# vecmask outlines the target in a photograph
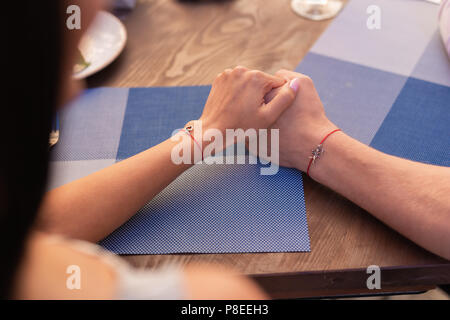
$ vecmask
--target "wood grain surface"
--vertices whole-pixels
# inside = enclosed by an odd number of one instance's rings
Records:
[[[106,86],[125,87],[148,86],[174,86],[210,84],[218,73],[227,68],[242,65],[272,73],[282,68],[294,69],[331,21],[314,22],[299,17],[290,10],[290,0],[192,1],[160,0],[141,0],[132,12],[120,13],[128,31],[129,41],[123,54],[111,66],[89,79],[88,87]],[[155,255],[124,256],[133,265],[144,268],[152,268],[170,261],[185,263],[200,261],[230,265],[242,273],[254,276],[273,296],[282,297],[321,296],[327,292],[343,294],[359,293],[367,289],[365,268],[370,265],[385,267],[391,278],[399,281],[382,282],[384,290],[403,288],[410,290],[420,290],[444,283],[450,283],[450,263],[422,249],[378,221],[365,211],[332,191],[305,177],[304,184],[308,219],[312,249],[310,253],[213,254]],[[295,291],[291,286],[279,287],[276,283],[295,283]],[[355,278],[361,280],[355,285]]]

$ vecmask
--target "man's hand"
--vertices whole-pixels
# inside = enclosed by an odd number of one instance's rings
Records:
[[[310,177],[354,202],[397,231],[426,249],[446,259],[450,259],[450,200],[448,196],[450,188],[450,168],[430,165],[403,159],[382,153],[348,136],[343,131],[330,137],[325,144],[326,153],[311,170]],[[295,77],[300,79],[300,84],[296,98],[292,106],[287,109],[271,127],[280,129],[280,164],[306,171],[310,158],[312,149],[317,146],[326,134],[338,128],[326,117],[323,106],[310,78],[298,73],[282,70],[275,74],[288,80]],[[266,96],[267,102],[277,93],[275,89]]]
[[[288,81],[295,78],[299,79],[299,87],[297,95],[291,107],[287,108],[270,128],[280,129],[280,165],[287,167],[292,167],[306,172],[306,170],[312,150],[327,133],[337,128],[326,116],[322,103],[311,79],[302,74],[285,70],[280,70],[275,75]],[[276,88],[267,94],[265,98],[266,102],[271,101],[278,93]]]

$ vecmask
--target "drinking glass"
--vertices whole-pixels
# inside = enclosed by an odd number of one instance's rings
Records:
[[[291,0],[291,6],[294,12],[303,17],[313,20],[323,20],[331,18],[337,15],[343,6],[343,2],[340,0]]]

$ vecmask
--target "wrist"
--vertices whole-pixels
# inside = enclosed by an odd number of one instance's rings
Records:
[[[312,124],[300,127],[300,131],[295,158],[296,158],[295,164],[295,168],[306,173],[312,155],[312,151],[317,147],[327,134],[339,128],[327,119],[319,124]],[[321,160],[318,158],[317,162]],[[330,136],[327,140],[332,137]]]
[[[210,129],[217,129],[207,121],[204,120],[200,118],[201,119],[188,121],[184,127],[185,128],[191,127],[190,128],[190,133],[192,136],[197,148],[202,150],[201,151],[202,155],[206,147],[214,141],[206,140],[204,139],[205,135],[205,131],[206,132]]]
[[[308,167],[306,172],[309,177],[318,182],[323,184],[327,184],[327,180],[332,174],[331,170],[335,169],[338,165],[340,157],[345,148],[346,141],[349,137],[344,134],[341,129],[335,129],[330,131],[322,138],[320,146],[320,154],[317,158],[309,158]],[[314,154],[313,150],[310,154]],[[316,148],[319,148],[317,145]]]

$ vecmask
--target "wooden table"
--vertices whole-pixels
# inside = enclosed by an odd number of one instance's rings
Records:
[[[299,17],[290,10],[290,0],[265,1],[261,0],[209,1],[141,0],[134,11],[124,15],[123,19],[128,31],[129,41],[123,54],[108,68],[88,80],[89,87],[104,86],[128,87],[141,86],[173,86],[210,84],[218,73],[227,68],[242,65],[272,73],[282,68],[294,69],[331,21],[313,22]],[[187,263],[197,261],[230,265],[244,274],[252,276],[275,298],[315,297],[367,293],[402,292],[426,290],[434,287],[438,284],[450,283],[450,262],[429,253],[384,225],[362,209],[332,191],[305,177],[304,184],[312,249],[310,253],[208,254],[125,256],[134,266],[152,268],[168,261]],[[366,286],[366,269],[370,264],[382,267],[381,278],[382,290],[368,290]]]

